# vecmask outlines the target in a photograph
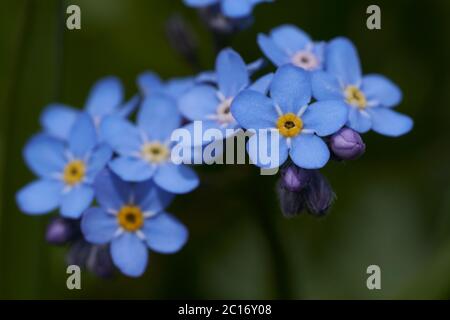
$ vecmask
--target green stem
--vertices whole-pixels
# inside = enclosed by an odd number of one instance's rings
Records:
[[[281,240],[281,236],[277,227],[275,214],[281,214],[270,209],[274,207],[272,202],[268,200],[274,198],[260,191],[274,190],[274,189],[265,182],[264,185],[256,187],[252,185],[253,195],[252,199],[255,199],[255,204],[257,208],[256,212],[257,212],[256,218],[260,226],[266,240],[269,251],[274,280],[274,284],[277,299],[291,299],[293,296],[291,283],[289,266],[286,252]],[[267,177],[257,177],[260,179],[270,180]]]

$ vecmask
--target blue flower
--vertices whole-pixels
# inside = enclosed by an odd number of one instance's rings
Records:
[[[313,96],[318,100],[340,99],[345,102],[349,110],[347,126],[361,133],[365,133],[371,129],[380,134],[396,137],[409,132],[413,126],[413,122],[411,118],[391,110],[402,101],[402,93],[396,85],[384,76],[376,74],[362,76],[360,62],[357,51],[351,41],[345,38],[336,38],[328,44],[326,56],[326,70],[313,74],[312,79]]]
[[[269,86],[274,74],[269,74],[260,78],[252,85],[250,85],[250,77],[248,68],[243,60],[238,53],[231,49],[224,49],[219,54],[216,60],[216,64],[215,77],[210,78],[217,80],[217,86],[210,84],[198,84],[183,95],[180,101],[180,110],[183,116],[192,121],[202,121],[203,130],[212,129],[222,130],[224,138],[228,138],[233,131],[226,132],[226,129],[236,129],[240,127],[230,111],[230,107],[235,97],[242,91],[247,88],[265,93]],[[191,132],[191,136],[194,136],[194,124],[192,123],[184,127]],[[194,141],[194,146],[207,143],[210,141]]]
[[[144,99],[137,117],[137,127],[122,117],[116,116],[109,116],[103,121],[100,129],[105,140],[120,156],[109,163],[110,168],[125,181],[134,182],[141,182],[153,178],[157,185],[167,191],[175,193],[188,193],[197,187],[199,183],[198,177],[192,169],[184,165],[175,165],[171,159],[171,149],[173,145],[170,140],[171,133],[181,125],[181,117],[174,99],[162,93],[156,93]]]
[[[310,74],[302,69],[291,65],[284,65],[277,70],[270,88],[270,98],[258,92],[251,90],[247,90],[238,95],[231,106],[232,113],[240,125],[246,129],[263,130],[269,130],[271,140],[273,134],[279,143],[278,161],[270,164],[270,168],[283,164],[289,156],[297,166],[307,169],[321,168],[326,164],[330,156],[329,149],[321,137],[330,135],[336,132],[345,124],[347,117],[347,109],[344,103],[338,100],[320,101],[309,105],[311,98],[311,91]],[[267,148],[265,154],[272,154],[271,146],[258,141],[260,134],[255,134],[249,139],[247,150],[252,161],[259,166],[269,168],[266,164],[262,163],[257,155],[261,153],[260,148]]]
[[[124,182],[108,170],[104,170],[97,177],[94,184],[96,198],[100,207],[89,208],[82,217],[81,226],[83,234],[87,241],[97,245],[110,243],[110,252],[114,265],[126,275],[134,277],[141,276],[145,271],[148,261],[148,248],[156,252],[167,254],[179,251],[187,241],[189,231],[175,218],[164,211],[174,196],[160,189],[150,180],[145,182],[134,184]]]
[[[254,6],[260,3],[267,2],[271,2],[274,0],[238,0],[240,1],[232,0],[183,0],[186,5],[192,7],[199,8],[211,6],[220,4],[221,10],[223,15],[228,18],[237,19],[246,17],[250,16],[253,10]]]
[[[283,25],[272,30],[269,36],[262,34],[258,34],[258,43],[261,49],[268,58],[277,66],[281,66],[287,64],[291,64],[309,71],[321,70],[323,66],[325,47],[325,42],[314,42],[305,32],[293,25]]]
[[[112,149],[107,144],[98,144],[96,130],[92,118],[84,113],[79,115],[72,128],[67,142],[46,134],[38,134],[25,146],[24,157],[28,167],[40,178],[18,192],[16,198],[18,205],[23,212],[32,215],[43,214],[54,210],[59,207],[62,216],[70,218],[78,218],[91,203],[94,196],[92,183],[97,173],[105,167],[112,155]]]
[[[97,127],[105,116],[112,114],[117,114],[126,116],[132,112],[137,106],[139,100],[137,96],[130,99],[130,101],[122,105],[124,96],[122,84],[118,78],[114,77],[106,77],[95,83],[91,90],[85,106],[85,111],[92,116]],[[48,106],[44,111],[41,117],[40,122],[46,133],[60,139],[67,139],[71,129],[78,116],[82,111],[76,109],[60,103],[56,103]]]

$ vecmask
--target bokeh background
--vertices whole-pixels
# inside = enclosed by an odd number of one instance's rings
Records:
[[[277,0],[275,4],[259,5],[255,12],[255,25],[233,38],[231,45],[249,62],[261,56],[255,40],[256,35],[284,23],[294,23],[316,38],[326,40],[339,35],[349,36],[358,47],[365,73],[376,72],[387,75],[403,89],[404,99],[398,110],[412,116],[415,121],[414,131],[404,137],[393,139],[370,133],[364,136],[368,151],[361,160],[345,163],[331,163],[324,171],[339,196],[329,216],[319,219],[306,215],[286,220],[279,210],[274,189],[276,177],[261,177],[257,168],[249,165],[206,167],[198,168],[203,185],[193,193],[177,197],[170,210],[189,226],[191,236],[186,248],[176,255],[151,254],[148,271],[143,278],[132,279],[119,275],[110,280],[97,279],[86,271],[82,275],[82,290],[67,291],[64,256],[68,248],[49,246],[44,239],[44,229],[49,216],[28,217],[18,211],[14,198],[16,191],[34,178],[23,162],[21,152],[26,140],[39,129],[38,116],[48,103],[55,101],[82,107],[91,85],[99,78],[108,75],[117,75],[124,81],[129,98],[136,92],[135,77],[144,70],[154,70],[164,78],[190,75],[196,72],[170,45],[165,35],[165,23],[172,14],[178,13],[187,20],[197,35],[202,69],[212,69],[216,57],[212,37],[199,20],[195,10],[184,7],[180,0],[85,0],[63,1],[1,0],[0,9],[0,298],[152,298],[209,298],[378,299],[450,298],[450,80],[449,75],[450,1],[376,1],[382,11],[382,30],[371,31],[366,28],[366,8],[373,1]],[[70,4],[80,5],[82,13],[82,30],[64,30],[65,9]],[[366,287],[366,267],[372,264],[380,265],[382,272],[382,290],[369,291]]]

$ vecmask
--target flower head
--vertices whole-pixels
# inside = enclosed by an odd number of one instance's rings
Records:
[[[123,91],[123,87],[119,79],[115,77],[106,77],[95,83],[91,90],[85,105],[84,111],[92,117],[97,128],[106,115],[115,114],[125,116],[129,115],[137,106],[139,100],[137,95],[124,104],[123,101],[124,96]],[[63,104],[55,103],[46,107],[40,119],[41,124],[47,134],[62,139],[67,139],[71,129],[81,111]]]
[[[270,88],[270,98],[263,94],[252,90],[247,90],[238,95],[234,101],[231,109],[233,115],[241,126],[247,129],[260,130],[269,130],[272,139],[273,134],[278,143],[278,161],[270,166],[276,167],[284,163],[289,156],[296,165],[302,168],[309,169],[324,167],[330,156],[329,149],[321,137],[333,134],[343,126],[347,118],[347,111],[344,103],[336,100],[316,102],[310,105],[311,93],[310,74],[303,69],[290,65],[284,65],[277,70]],[[259,134],[255,134],[249,140],[247,150],[252,161],[259,166],[268,168],[267,164],[261,163],[258,156],[261,152],[260,148],[271,149],[271,145],[261,142]]]
[[[349,109],[347,126],[361,133],[365,133],[371,129],[380,134],[396,137],[409,132],[413,126],[413,121],[409,117],[393,111],[392,108],[399,104],[402,99],[402,93],[396,85],[384,76],[376,74],[362,76],[361,68],[358,53],[353,44],[347,38],[337,38],[328,43],[326,55],[326,70],[313,73],[312,80],[313,95],[319,101],[339,99],[345,103]]]
[[[81,229],[88,242],[99,245],[110,243],[110,251],[114,265],[126,275],[136,277],[142,275],[146,268],[148,259],[148,253],[147,248],[160,253],[174,253],[181,249],[187,241],[188,233],[187,228],[171,215],[163,211],[172,200],[173,195],[161,189],[151,180],[145,182],[134,184],[124,182],[108,170],[104,170],[98,176],[95,182],[95,188],[96,198],[100,206],[88,209],[82,218]]]
[[[268,58],[277,66],[281,66],[287,64],[292,64],[305,70],[310,71],[321,70],[323,67],[325,44],[322,42],[315,42],[302,30],[292,25],[283,25],[272,30],[269,35],[261,34],[258,35],[258,43],[261,49]]]
[[[231,49],[224,49],[219,54],[216,60],[216,66],[215,75],[209,78],[214,80],[212,84],[206,84],[202,83],[198,84],[186,92],[182,97],[180,101],[180,110],[183,116],[192,121],[202,121],[203,127],[208,129],[212,128],[223,131],[223,136],[228,138],[228,134],[225,129],[236,129],[240,127],[233,116],[231,110],[231,106],[235,98],[239,93],[248,88],[265,93],[267,90],[272,78],[272,74],[267,75],[257,80],[254,84],[250,85],[250,70],[238,53]],[[194,137],[194,124],[188,124],[185,128],[191,132]],[[209,141],[200,141],[205,144]]]
[[[16,197],[18,205],[23,212],[34,215],[47,213],[59,207],[62,216],[70,218],[78,218],[82,213],[92,202],[94,195],[92,183],[97,173],[105,167],[112,155],[112,150],[108,145],[98,142],[96,130],[93,120],[88,114],[84,113],[79,115],[72,128],[67,142],[45,134],[38,134],[29,141],[24,150],[24,157],[28,166],[39,178],[19,191]]]
[[[108,116],[101,125],[101,132],[105,140],[119,156],[109,163],[110,168],[125,181],[134,182],[141,182],[153,178],[157,185],[167,191],[175,193],[188,193],[197,187],[199,183],[198,177],[193,170],[184,165],[177,165],[173,163],[170,156],[173,144],[170,140],[171,133],[181,125],[181,115],[179,114],[176,101],[170,96],[158,92],[144,99],[138,114],[136,126],[122,117],[116,116]]]

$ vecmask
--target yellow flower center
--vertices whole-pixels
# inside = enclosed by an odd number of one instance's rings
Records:
[[[125,230],[131,232],[137,231],[143,226],[144,220],[144,216],[140,208],[136,206],[130,205],[124,205],[120,210],[117,216],[118,222],[121,227]]]
[[[360,109],[365,109],[367,105],[367,101],[365,96],[364,93],[355,86],[348,86],[345,90],[345,92],[346,102],[351,105],[358,107]]]
[[[160,163],[166,161],[169,157],[170,152],[167,146],[158,142],[153,142],[149,143],[146,143],[146,144],[142,146],[141,153],[142,156],[146,161],[154,163]]]
[[[277,127],[280,133],[281,134],[286,137],[293,137],[299,134],[303,128],[303,123],[302,119],[293,113],[288,113],[279,117],[277,121]]]
[[[77,184],[81,182],[84,178],[86,173],[86,166],[84,162],[80,160],[73,160],[66,165],[64,169],[63,179],[65,183],[72,186]]]

